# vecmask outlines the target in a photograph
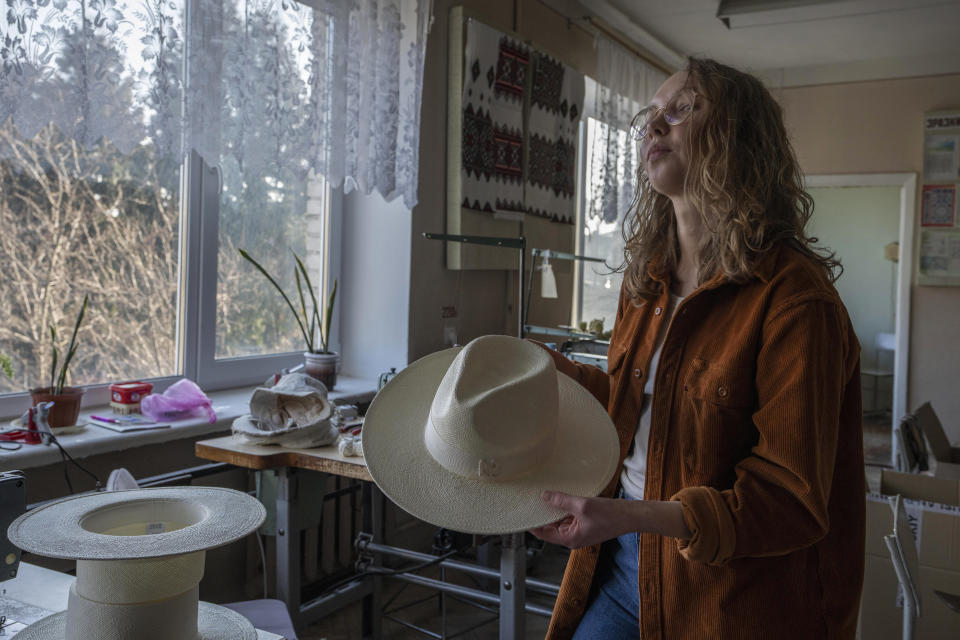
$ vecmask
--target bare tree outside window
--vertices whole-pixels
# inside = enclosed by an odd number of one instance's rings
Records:
[[[173,149],[180,102],[167,95],[143,106],[131,99],[131,79],[120,72],[125,51],[114,40],[97,41],[97,68],[112,80],[100,87],[99,102],[136,108],[150,135],[130,152],[122,152],[109,143],[84,136],[85,114],[77,113],[77,130],[64,132],[51,125],[24,136],[11,121],[0,123],[0,243],[3,273],[0,284],[0,353],[12,358],[14,377],[0,376],[0,393],[24,390],[43,383],[51,352],[49,326],[56,327],[58,335],[67,335],[80,300],[89,293],[90,301],[69,383],[90,384],[179,374],[176,370],[181,166]],[[297,74],[309,73],[288,34],[282,29],[255,34],[263,40],[263,55],[249,62],[248,83],[274,83],[276,100],[263,102],[263,92],[243,94],[243,83],[224,83],[235,91],[225,96],[221,127],[233,143],[242,135],[255,138],[262,128],[290,127],[290,146],[271,150],[279,157],[291,157],[268,171],[246,167],[230,157],[228,142],[220,164],[225,186],[220,199],[217,304],[217,356],[227,357],[301,350],[298,332],[270,286],[241,259],[235,248],[246,248],[286,284],[292,284],[289,250],[306,253],[307,172],[296,146],[298,122],[284,120],[295,97],[280,95]],[[57,58],[58,69],[44,78],[43,94],[66,103],[82,79],[80,34],[66,35]],[[164,48],[162,69],[181,69],[180,49]],[[224,17],[243,27],[240,16],[227,10]]]

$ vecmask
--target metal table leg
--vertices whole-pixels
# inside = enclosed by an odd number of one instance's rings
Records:
[[[301,605],[300,580],[300,547],[298,502],[299,494],[297,469],[282,467],[275,471],[278,477],[278,489],[276,501],[276,596],[286,604],[295,627],[300,624]]]
[[[503,535],[500,568],[500,640],[519,640],[525,637],[525,600],[526,558],[525,533]]]
[[[373,543],[384,543],[384,532],[382,519],[383,509],[383,495],[373,482],[364,482],[362,487],[363,503],[363,530],[370,533]],[[369,578],[372,583],[372,589],[369,595],[364,597],[362,603],[363,618],[362,631],[363,637],[375,640],[380,640],[382,632],[382,616],[383,612],[382,591],[383,577],[375,575]],[[374,564],[379,565],[381,561],[379,554],[374,554]]]

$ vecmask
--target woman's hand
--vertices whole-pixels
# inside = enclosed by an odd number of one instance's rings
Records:
[[[546,491],[541,495],[544,502],[570,514],[556,522],[529,530],[533,535],[548,542],[562,545],[574,549],[603,542],[627,532],[629,519],[624,508],[630,502],[625,500],[602,498],[583,498],[559,492]]]
[[[533,535],[546,541],[575,549],[600,543],[628,532],[648,532],[676,538],[689,539],[691,534],[683,519],[680,502],[664,501],[652,501],[578,497],[560,492],[545,491],[542,496],[544,502],[569,514],[556,522],[529,530]]]

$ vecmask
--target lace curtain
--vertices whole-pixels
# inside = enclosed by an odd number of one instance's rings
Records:
[[[620,46],[600,36],[597,40],[597,77],[591,87],[592,100],[587,101],[591,110],[586,114],[600,121],[594,129],[588,172],[591,177],[590,197],[587,203],[587,219],[608,224],[622,221],[636,194],[638,161],[637,148],[629,133],[631,119],[653,96],[667,76]]]
[[[597,39],[597,72],[595,78],[587,78],[584,104],[587,123],[585,206],[582,230],[584,255],[605,259],[606,265],[588,264],[584,266],[579,320],[586,322],[603,320],[607,329],[612,326],[616,311],[622,274],[615,271],[624,261],[624,240],[621,232],[623,220],[628,213],[637,191],[638,156],[636,143],[629,134],[630,122],[639,109],[650,100],[666,76],[620,46],[602,37]]]
[[[424,55],[431,10],[431,0],[108,0],[5,0],[6,15],[0,17],[0,126],[11,120],[24,138],[51,124],[87,149],[106,141],[125,154],[147,143],[157,152],[179,158],[193,148],[211,165],[229,156],[240,166],[252,171],[280,163],[298,167],[304,176],[313,169],[335,186],[345,181],[345,190],[378,191],[388,200],[400,195],[409,208],[416,203],[420,116]]]

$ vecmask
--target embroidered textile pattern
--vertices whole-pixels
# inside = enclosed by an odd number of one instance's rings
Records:
[[[495,147],[492,121],[489,114],[481,109],[474,110],[472,104],[468,104],[464,110],[463,123],[463,137],[462,154],[463,170],[467,176],[473,175],[478,178],[482,177],[489,181],[494,169]]]
[[[526,78],[526,74],[529,67],[530,59],[529,50],[506,37],[500,39],[497,66],[495,90],[498,96],[503,95],[522,101]]]
[[[470,20],[467,25],[464,53],[464,82],[461,105],[462,115],[460,184],[461,192],[459,199],[465,208],[494,213],[531,214],[571,225],[575,220],[575,169],[580,114],[583,110],[584,76],[558,61],[528,48],[486,25]]]
[[[529,182],[537,186],[552,192],[555,197],[571,199],[575,196],[575,173],[576,147],[573,143],[562,138],[552,141],[535,134],[530,141]],[[572,224],[576,221],[573,215],[543,209],[532,205],[527,208],[528,213],[563,223]]]
[[[530,54],[528,49],[490,27],[471,20],[468,24],[464,54],[467,65],[462,96],[461,168],[461,200],[463,207],[491,213],[523,211],[523,93],[527,77]]]
[[[536,52],[533,56],[533,74],[527,130],[529,160],[524,193],[527,213],[565,224],[574,224],[576,215],[575,198],[577,144],[579,133],[579,115],[582,111],[584,91],[584,76],[573,69],[546,55]]]
[[[494,127],[494,138],[496,151],[495,158],[495,168],[498,176],[505,180],[511,180],[519,182],[522,178],[522,147],[523,139],[522,132],[518,130],[510,130],[506,128]]]
[[[535,59],[531,97],[532,104],[538,106],[551,113],[556,113],[563,109],[563,115],[566,115],[567,106],[565,102],[561,102],[561,96],[563,81],[564,67],[561,63],[546,55],[538,54]]]

